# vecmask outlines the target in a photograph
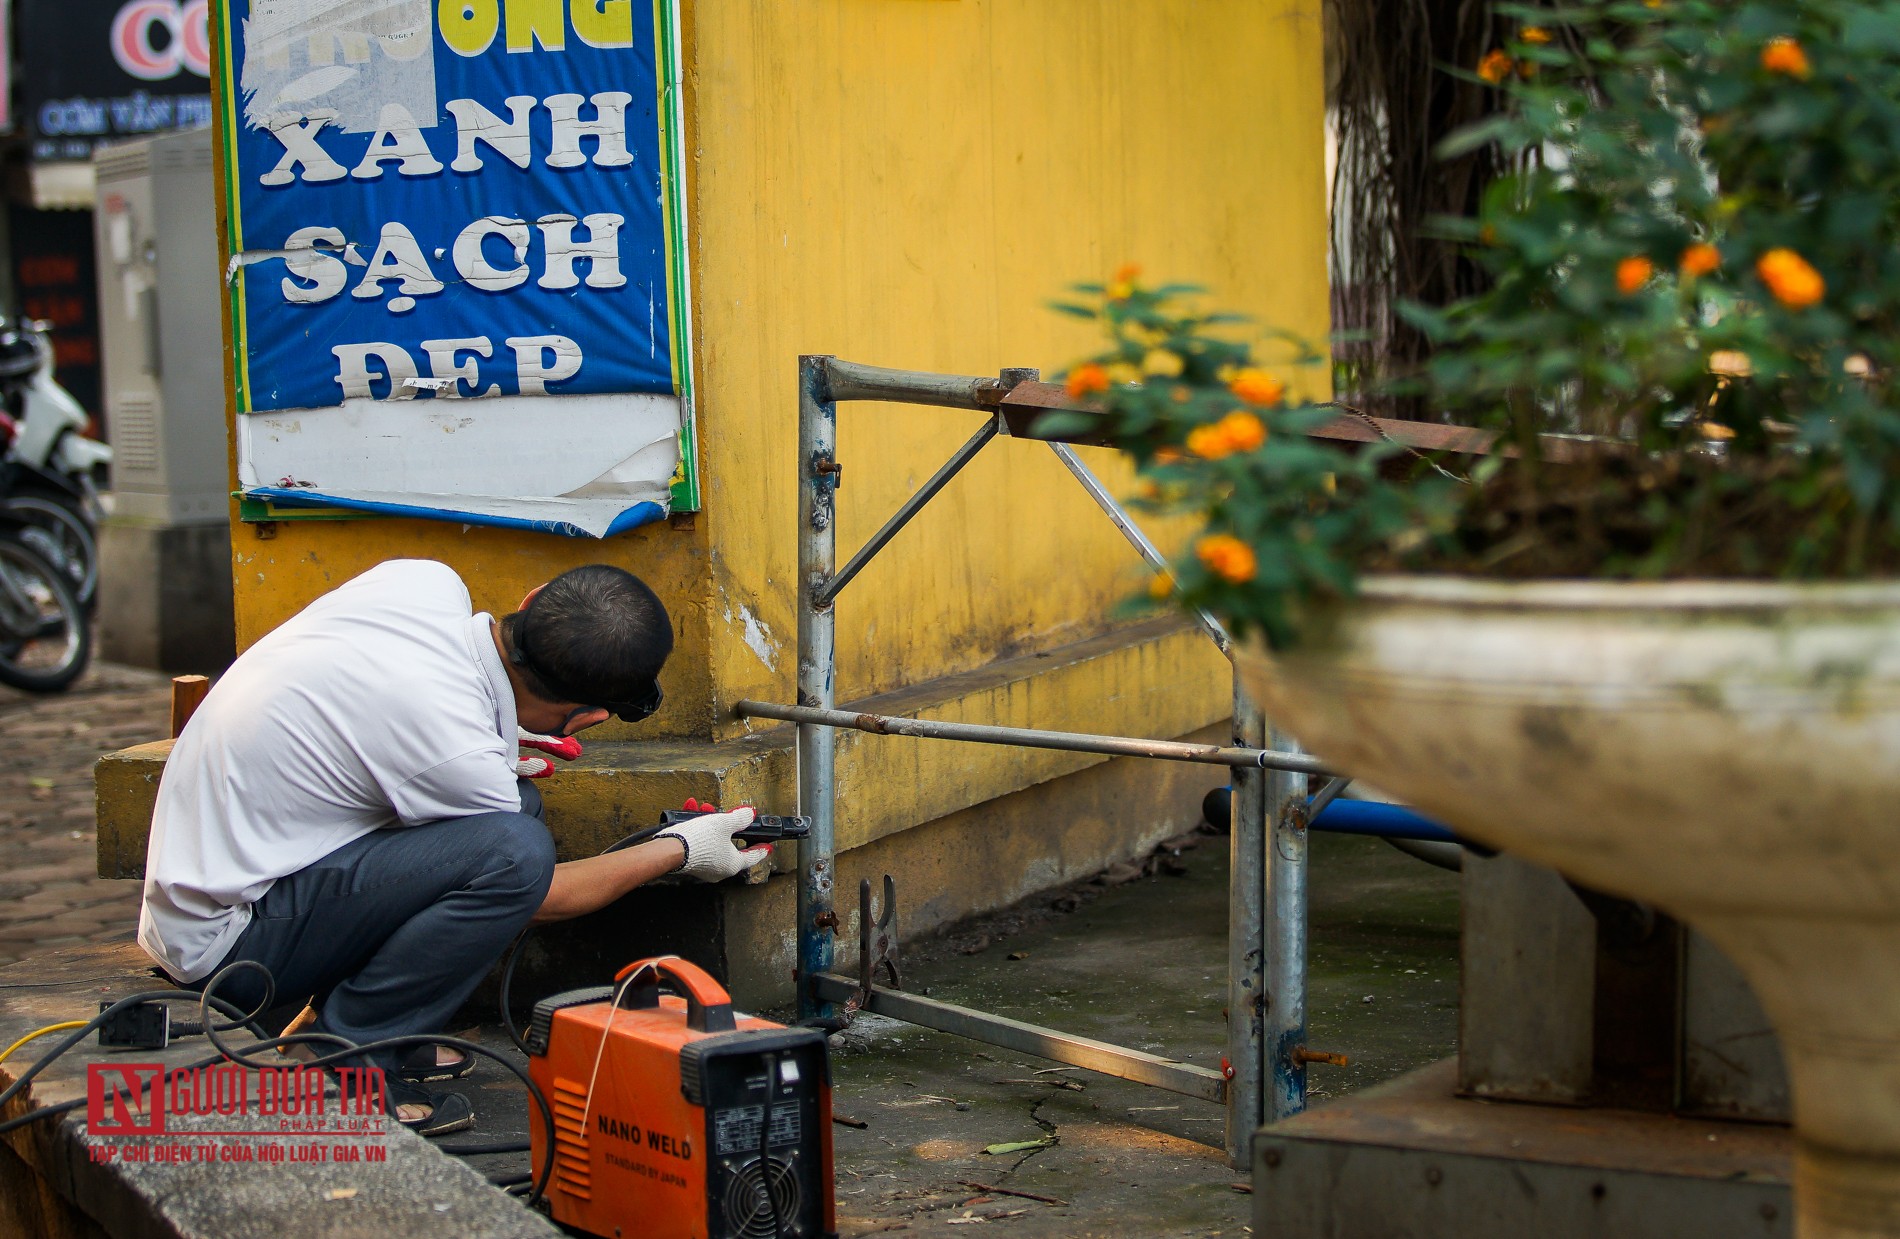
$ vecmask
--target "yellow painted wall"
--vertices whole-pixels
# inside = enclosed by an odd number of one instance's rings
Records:
[[[730,703],[745,696],[790,700],[794,667],[796,355],[821,351],[876,364],[977,374],[1017,364],[1057,369],[1095,345],[1088,328],[1045,308],[1072,280],[1098,278],[1123,261],[1211,286],[1220,302],[1319,340],[1327,327],[1319,0],[684,0],[704,508],[691,531],[660,525],[603,544],[415,521],[284,522],[268,540],[240,529],[234,548],[240,645],[249,643],[319,593],[385,557],[426,554],[458,567],[485,608],[507,611],[526,587],[569,565],[601,558],[652,580],[676,616],[682,642],[665,680],[669,709],[631,734],[711,737],[734,732]],[[847,700],[1100,632],[1139,579],[1129,551],[1043,445],[998,441],[842,597],[838,697]],[[847,554],[977,426],[975,414],[862,404],[840,408],[840,553]],[[1092,464],[1125,483],[1112,454],[1083,448]]]

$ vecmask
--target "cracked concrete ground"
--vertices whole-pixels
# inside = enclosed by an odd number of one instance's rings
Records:
[[[1244,1174],[1228,1168],[1222,1148],[1223,1113],[1218,1107],[875,1017],[862,1017],[833,1047],[835,1111],[866,1126],[834,1128],[840,1234],[966,1235],[979,1224],[1018,1239],[1095,1236],[1242,1236],[1251,1210]],[[1224,1033],[1226,838],[1212,838],[1180,858],[1181,874],[1138,878],[1079,900],[1061,891],[905,951],[907,984],[937,997],[1211,1066],[1219,1064]],[[1457,879],[1371,839],[1319,836],[1312,849],[1310,1043],[1351,1055],[1351,1066],[1310,1070],[1316,1101],[1375,1083],[1454,1052],[1457,1020]],[[445,1140],[481,1143],[525,1133],[523,1101],[512,1082],[486,1064],[465,1088],[482,1116],[478,1130]],[[502,1176],[527,1170],[525,1157],[476,1158],[483,1172]],[[1037,1147],[992,1155],[991,1145],[1047,1141]],[[483,1028],[488,1045],[507,1043],[498,1029]]]

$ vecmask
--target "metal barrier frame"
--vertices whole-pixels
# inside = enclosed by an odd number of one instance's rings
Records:
[[[813,820],[809,836],[800,844],[797,904],[798,1002],[801,1018],[835,1019],[851,999],[874,1013],[1226,1105],[1225,1145],[1231,1165],[1246,1166],[1253,1133],[1264,1122],[1295,1115],[1306,1107],[1306,1062],[1305,1023],[1307,822],[1320,805],[1308,803],[1308,776],[1331,774],[1279,734],[1269,738],[1263,715],[1234,677],[1232,747],[889,718],[835,710],[835,600],[846,585],[995,437],[1010,435],[1009,418],[1065,405],[1067,394],[1029,369],[1003,369],[995,379],[887,369],[810,354],[799,359],[799,514],[797,706],[739,701],[739,714],[797,723],[799,811]],[[1230,849],[1227,1044],[1221,1072],[874,985],[835,973],[834,938],[842,929],[835,905],[835,734],[836,728],[1223,765],[1232,768],[1234,805]],[[836,405],[849,401],[893,402],[987,412],[989,420],[839,570],[836,566],[835,504],[842,468],[836,457]],[[1166,560],[1065,441],[1046,443],[1149,566],[1165,572]],[[1198,623],[1231,660],[1231,641],[1218,620],[1203,611]],[[1336,778],[1319,795],[1327,800],[1345,784]]]

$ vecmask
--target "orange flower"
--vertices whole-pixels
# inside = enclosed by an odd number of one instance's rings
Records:
[[[1066,390],[1071,398],[1082,398],[1095,393],[1106,392],[1109,386],[1108,376],[1103,367],[1095,363],[1087,363],[1072,370],[1067,379]]]
[[[1226,437],[1231,449],[1238,452],[1250,452],[1260,447],[1267,439],[1267,429],[1260,419],[1253,414],[1242,410],[1236,410],[1224,416],[1217,426]]]
[[[1535,26],[1524,27],[1519,36],[1523,42],[1536,45],[1543,45],[1552,42],[1552,37],[1548,30]]]
[[[1284,384],[1268,373],[1258,369],[1250,368],[1242,370],[1231,379],[1228,389],[1237,397],[1252,404],[1271,405],[1278,403],[1284,394]]]
[[[1825,282],[1819,272],[1795,251],[1785,248],[1777,248],[1764,253],[1757,261],[1756,272],[1773,295],[1784,305],[1793,309],[1805,309],[1819,302],[1825,294]]]
[[[1640,256],[1629,256],[1619,262],[1616,271],[1616,284],[1619,292],[1626,296],[1632,295],[1640,290],[1653,274],[1653,265],[1648,258]]]
[[[1484,56],[1478,64],[1476,72],[1481,79],[1493,85],[1497,85],[1510,75],[1514,67],[1513,59],[1505,52],[1499,49],[1493,49]]]
[[[1811,73],[1811,66],[1803,48],[1796,40],[1787,36],[1778,36],[1768,40],[1761,51],[1760,60],[1762,68],[1771,73],[1782,74],[1801,79],[1807,79]]]
[[[1697,242],[1686,247],[1679,258],[1679,270],[1684,277],[1695,278],[1711,274],[1720,267],[1720,252],[1714,245],[1704,242]]]
[[[1195,548],[1197,557],[1214,573],[1230,583],[1240,584],[1252,579],[1257,571],[1257,562],[1253,550],[1239,539],[1227,534],[1212,534],[1199,539]]]
[[[1117,268],[1113,277],[1113,282],[1117,284],[1126,284],[1131,283],[1138,278],[1141,272],[1141,268],[1138,264],[1128,263]]]
[[[1236,449],[1219,423],[1196,427],[1188,433],[1185,443],[1189,452],[1204,459],[1217,460],[1231,454]]]

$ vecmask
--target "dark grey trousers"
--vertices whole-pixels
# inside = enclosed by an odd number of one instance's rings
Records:
[[[315,1030],[360,1044],[381,1038],[441,1031],[540,905],[550,886],[555,857],[537,789],[521,780],[522,813],[499,812],[372,832],[276,882],[252,908],[253,917],[218,967],[248,959],[268,967],[275,984],[273,1008],[293,1014],[307,999],[319,1012]],[[243,969],[220,983],[215,994],[249,1011],[264,997],[263,979],[255,970]],[[411,1050],[375,1054],[368,1060],[390,1072]]]

